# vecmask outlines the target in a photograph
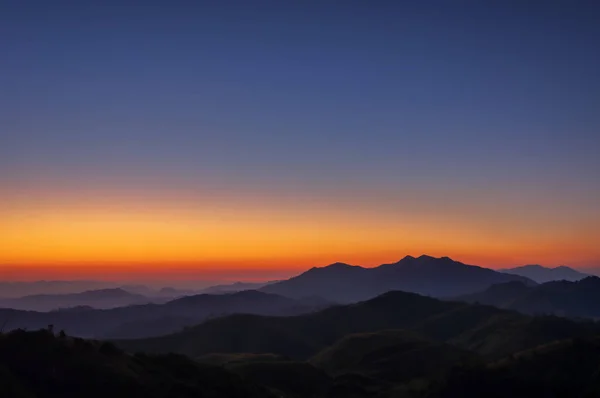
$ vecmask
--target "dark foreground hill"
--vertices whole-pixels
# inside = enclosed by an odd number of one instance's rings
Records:
[[[550,314],[568,317],[582,317],[600,319],[600,277],[588,277],[576,282],[560,281],[550,282],[535,286],[529,286],[516,282],[495,285],[481,292],[459,297],[456,299],[468,302],[476,302],[513,310],[528,314]]]
[[[308,362],[295,361],[285,357],[269,354],[215,354],[202,357],[202,361],[217,363],[247,379],[268,387],[280,397],[291,398],[334,398],[361,397],[435,398],[478,397],[509,398],[590,398],[600,396],[600,341],[598,337],[583,339],[566,339],[539,346],[510,355],[499,360],[486,360],[473,353],[445,344],[437,343],[406,331],[393,330],[347,336],[319,353]]]
[[[81,337],[100,338],[133,338],[153,336],[175,332],[189,325],[195,325],[209,318],[235,313],[243,313],[273,315],[296,315],[322,308],[327,304],[310,300],[297,300],[256,291],[245,291],[236,293],[212,295],[206,294],[185,297],[162,304],[151,304],[123,307],[106,310],[83,308],[72,311],[37,312],[6,309],[0,309],[0,323],[6,331],[19,328],[33,330],[44,328],[52,324],[56,330],[64,330],[67,334]]]
[[[0,336],[0,395],[4,398],[78,398],[82,397],[103,398],[115,396],[157,398],[179,397],[183,398],[202,397],[229,397],[233,398],[272,397],[267,390],[221,368],[197,363],[185,357],[176,355],[156,356],[140,354],[132,355],[125,354],[111,344],[66,337],[56,337],[46,330],[34,332],[16,331]]]
[[[388,330],[384,331],[347,335],[309,360],[316,367],[322,369],[332,375],[338,375],[352,373],[392,382],[403,382],[440,373],[458,364],[476,363],[480,360],[473,352],[467,351],[445,343],[440,343],[423,338],[417,334],[403,330]]]
[[[387,329],[409,329],[428,339],[452,344],[462,349],[468,349],[489,358],[497,358],[551,341],[576,336],[588,336],[600,330],[596,324],[572,321],[555,317],[532,317],[487,306],[443,301],[406,292],[389,292],[374,299],[356,304],[334,307],[315,313],[291,317],[275,317],[248,315],[236,315],[215,319],[178,333],[154,338],[117,341],[120,346],[129,351],[174,352],[196,357],[211,353],[271,353],[298,359],[307,359],[346,335],[353,333],[375,332]]]
[[[135,353],[132,341],[120,342],[129,349],[127,354],[108,342],[91,341],[60,335],[56,338],[50,330],[34,332],[16,331],[0,335],[0,396],[10,398],[98,397],[117,396],[158,398],[167,397],[187,397],[369,398],[454,398],[458,397],[527,398],[590,398],[600,396],[600,346],[599,327],[592,323],[579,323],[559,318],[536,318],[484,306],[445,302],[412,294],[399,292],[387,294],[364,303],[330,309],[317,314],[285,318],[248,316],[233,316],[209,322],[228,326],[215,329],[212,334],[194,335],[194,339],[184,333],[173,336],[182,340],[181,351],[198,352],[198,344],[211,353],[195,357],[195,361],[179,354]],[[304,338],[313,344],[312,349],[295,358],[281,353],[294,350],[282,343]],[[273,324],[274,328],[257,329],[249,324],[229,323],[228,319],[292,320]],[[153,351],[169,350],[174,347],[172,339],[154,339]],[[392,318],[392,322],[408,325],[411,330],[385,330],[383,318]],[[379,330],[348,335],[347,330],[363,328],[366,323]],[[243,352],[222,353],[224,342]],[[263,353],[250,353],[248,347],[264,349]],[[296,332],[293,338],[282,338]]]
[[[600,397],[600,338],[589,339],[569,339],[538,347],[483,366],[473,367],[458,367],[449,372],[443,380],[437,380],[431,383],[423,394],[417,395],[431,398],[447,398],[451,397],[472,398],[486,397],[497,398],[511,397],[534,398],[589,398]]]
[[[482,290],[494,284],[517,281],[527,284],[536,284],[532,281],[523,277],[499,272],[486,268],[461,263],[446,257],[436,258],[425,255],[417,258],[408,256],[396,263],[383,265],[373,268],[366,268],[339,263],[320,268],[313,268],[293,278],[265,286],[260,291],[291,297],[317,296],[341,303],[355,302],[372,298],[389,291],[398,290],[417,293],[440,298],[457,296]]]

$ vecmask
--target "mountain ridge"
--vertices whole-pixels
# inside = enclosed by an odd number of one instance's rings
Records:
[[[15,298],[0,299],[0,307],[32,311],[50,311],[77,306],[87,306],[99,309],[107,309],[124,306],[149,303],[153,301],[150,297],[128,291],[123,288],[115,287],[90,290],[76,293],[48,294],[36,294]]]
[[[307,359],[347,334],[374,332],[387,329],[407,329],[439,342],[449,342],[463,349],[472,350],[484,356],[502,356],[557,339],[579,335],[587,335],[600,332],[598,326],[588,323],[580,323],[553,317],[537,318],[493,307],[446,301],[411,293],[394,291],[363,302],[338,306],[307,314],[285,317],[239,314],[213,319],[175,334],[145,339],[114,341],[120,346],[129,351],[172,352],[198,357],[213,353],[232,353],[275,354],[298,359]]]
[[[555,267],[547,267],[537,264],[531,264],[518,267],[498,270],[501,272],[526,277],[533,280],[538,283],[544,283],[552,281],[564,280],[571,281],[577,281],[592,275],[584,273],[564,265]]]
[[[527,314],[550,314],[566,317],[600,319],[600,277],[590,276],[577,281],[552,281],[534,286],[527,286],[518,282],[513,282],[494,285],[483,291],[467,295],[456,297],[457,300],[480,303],[517,311]]]
[[[267,285],[259,290],[295,298],[312,295],[343,303],[355,302],[375,297],[387,291],[399,290],[438,297],[450,297],[475,292],[497,283],[512,281],[521,281],[527,284],[536,284],[526,277],[498,272],[487,268],[462,263],[447,257],[436,258],[428,255],[422,255],[418,257],[407,256],[394,263],[384,264],[370,268],[342,263],[335,263],[322,267],[314,267],[290,279]]]
[[[30,330],[44,328],[51,323],[57,330],[64,329],[69,335],[98,338],[103,337],[143,337],[174,332],[188,326],[197,324],[209,318],[234,313],[250,313],[270,315],[294,315],[319,309],[330,304],[313,300],[300,300],[257,291],[243,291],[225,294],[188,296],[160,304],[153,303],[106,309],[87,309],[83,307],[72,311],[66,310],[46,312],[27,311],[12,309],[0,309],[0,322],[4,322],[5,331],[21,328]]]

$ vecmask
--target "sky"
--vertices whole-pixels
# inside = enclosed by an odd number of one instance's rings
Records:
[[[600,3],[593,1],[258,1],[62,1],[8,0],[0,3],[0,273],[1,279],[138,278],[180,279],[199,278],[259,280],[277,278],[338,261],[371,266],[425,253],[489,267],[503,267],[533,263],[587,267],[600,266],[600,23]]]

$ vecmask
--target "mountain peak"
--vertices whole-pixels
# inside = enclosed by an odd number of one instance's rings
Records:
[[[421,261],[427,261],[438,260],[451,261],[455,262],[450,257],[446,256],[440,257],[436,257],[425,254],[423,254],[418,257],[416,257],[409,255],[406,256],[399,261],[397,262],[408,261],[418,260]]]
[[[337,262],[325,266],[319,267],[314,267],[309,270],[310,271],[340,271],[354,269],[363,269],[363,267],[362,267],[341,262]]]
[[[323,267],[313,268],[288,280],[267,286],[261,290],[290,297],[302,297],[314,294],[339,303],[354,302],[371,298],[387,291],[398,290],[440,297],[451,297],[483,290],[493,284],[517,280],[526,283],[534,283],[528,279],[518,276],[504,274],[488,269],[455,261],[446,256],[438,258],[423,254],[418,257],[406,256],[398,262],[367,268],[340,263],[336,263]]]
[[[423,254],[416,258],[410,255],[406,256],[396,263],[390,265],[399,265],[410,264],[416,266],[424,265],[431,263],[439,264],[444,263],[452,263],[461,264],[446,256],[437,258],[426,254]]]
[[[527,264],[529,265],[520,266],[522,267],[517,267],[518,270],[518,268],[525,269],[550,269],[548,268],[538,264]]]
[[[433,260],[437,259],[437,258],[424,254],[423,254],[417,258],[420,260]]]
[[[325,267],[338,268],[343,268],[352,267],[352,266],[346,263],[340,262],[335,262],[337,263],[333,263]]]

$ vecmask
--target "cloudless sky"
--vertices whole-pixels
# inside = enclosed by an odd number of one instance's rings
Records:
[[[337,261],[370,265],[397,260],[407,254],[447,255],[480,265],[507,266],[531,262],[600,266],[600,3],[593,1],[63,1],[6,1],[0,3],[0,224],[0,263],[17,279],[30,270],[46,275],[68,266],[69,272],[124,271],[168,274],[174,269],[212,272],[290,270]]]

